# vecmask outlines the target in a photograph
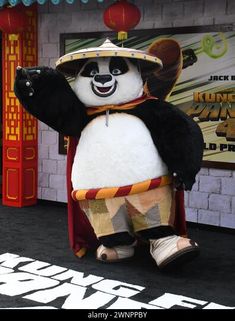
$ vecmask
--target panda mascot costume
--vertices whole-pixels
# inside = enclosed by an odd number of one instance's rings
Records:
[[[69,136],[68,167],[67,174],[68,178],[69,232],[71,245],[79,257],[86,248],[96,247],[96,259],[105,262],[114,262],[133,257],[137,240],[143,239],[148,241],[151,255],[160,269],[165,269],[189,261],[199,253],[199,248],[197,243],[185,237],[180,236],[176,227],[176,213],[178,205],[175,200],[177,190],[190,190],[195,181],[195,177],[200,168],[203,154],[203,138],[199,126],[188,116],[165,100],[175,83],[182,68],[182,55],[178,44],[172,40],[161,41],[151,46],[147,52],[116,46],[107,39],[100,47],[84,49],[65,55],[58,60],[56,69],[45,67],[26,68],[18,67],[16,72],[15,89],[16,95],[25,109],[35,117],[63,135]],[[72,89],[65,76],[76,77]],[[177,51],[177,59],[171,57]]]

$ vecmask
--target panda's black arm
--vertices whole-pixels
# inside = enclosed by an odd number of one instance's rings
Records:
[[[17,68],[14,90],[16,95],[20,102],[27,111],[41,121],[45,123],[55,130],[64,135],[73,136],[79,136],[87,121],[87,117],[84,105],[79,100],[62,74],[52,68],[44,67],[25,68]]]
[[[184,186],[185,190],[190,190],[195,181],[195,177],[201,167],[204,146],[202,133],[200,128],[197,123],[186,114],[174,106],[164,101],[152,100],[148,100],[143,104],[133,110],[133,113],[144,121],[150,132],[153,140],[163,160],[166,164],[171,174],[175,173],[177,174],[176,179],[177,184]]]

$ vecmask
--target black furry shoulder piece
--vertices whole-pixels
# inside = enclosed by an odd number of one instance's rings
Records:
[[[176,173],[176,180],[179,185],[184,187],[186,190],[190,190],[195,181],[195,177],[201,167],[204,146],[203,141],[203,136],[200,128],[196,122],[193,119],[173,105],[164,101],[152,99],[154,100],[148,100],[134,109],[127,112],[138,117],[139,117],[146,125],[150,132],[155,145],[164,162],[166,163],[171,174]]]

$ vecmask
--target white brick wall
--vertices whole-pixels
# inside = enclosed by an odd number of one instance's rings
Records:
[[[39,64],[44,65],[49,65],[53,67],[55,62],[60,55],[59,48],[60,48],[59,39],[60,33],[72,33],[101,31],[108,30],[103,23],[102,16],[104,8],[114,2],[111,0],[107,0],[100,4],[95,1],[89,1],[89,5],[84,5],[78,2],[72,5],[65,3],[55,6],[49,2],[42,6],[39,6]],[[141,29],[174,27],[191,26],[233,23],[235,27],[235,0],[161,0],[136,0],[132,1],[138,5],[142,13],[141,21],[137,28]],[[188,221],[197,222],[205,224],[235,228],[235,171],[202,168],[199,174],[191,192],[185,193],[185,201],[187,217]],[[38,192],[39,198],[57,201],[66,202],[66,191],[65,180],[66,162],[65,157],[58,154],[58,134],[40,122],[39,129],[39,183]]]

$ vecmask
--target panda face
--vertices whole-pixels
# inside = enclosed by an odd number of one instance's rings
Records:
[[[118,104],[127,102],[140,97],[143,93],[143,82],[138,67],[128,60],[120,57],[109,57],[107,58],[101,58],[89,59],[85,64],[77,76],[74,83],[74,91],[80,100],[87,106],[100,106],[110,104]]]

